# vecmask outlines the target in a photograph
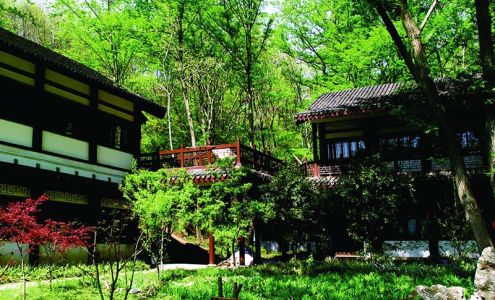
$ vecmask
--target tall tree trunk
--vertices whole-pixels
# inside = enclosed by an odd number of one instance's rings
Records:
[[[180,1],[179,5],[178,24],[178,30],[177,34],[178,38],[178,56],[180,79],[182,93],[189,129],[191,142],[191,146],[194,147],[196,146],[196,140],[194,127],[194,123],[192,117],[190,106],[190,101],[188,93],[188,89],[186,81],[186,76],[184,66],[184,33],[183,24],[185,9],[185,5],[184,1]]]
[[[480,50],[480,61],[483,73],[483,77],[489,89],[493,89],[495,86],[495,60],[493,42],[491,29],[490,0],[475,0],[476,12],[476,20],[478,31],[479,42]]]
[[[171,119],[171,92],[167,90],[167,120],[168,132],[170,149],[173,150],[172,130]]]
[[[483,73],[483,77],[487,89],[492,93],[495,86],[495,58],[492,34],[491,29],[491,24],[490,5],[489,0],[475,0],[476,14],[476,21],[477,25],[480,50],[479,52],[481,65]],[[486,144],[487,159],[489,166],[489,177],[494,198],[495,198],[495,114],[488,107],[485,123],[485,127],[487,143]]]
[[[383,5],[380,3],[370,1],[375,7],[383,20],[387,29],[398,49],[400,54],[413,77],[421,89],[440,127],[441,133],[448,150],[448,156],[460,200],[464,208],[466,219],[472,230],[479,247],[483,249],[486,247],[493,246],[488,230],[475,197],[472,190],[467,173],[465,169],[459,145],[453,127],[447,117],[446,109],[440,100],[437,89],[432,79],[429,75],[429,69],[421,37],[421,31],[412,16],[409,10],[407,0],[400,0],[401,18],[403,25],[412,43],[414,61],[404,44],[396,28]]]
[[[253,66],[252,55],[253,57],[252,48],[252,29],[249,24],[245,29],[246,39],[246,63],[245,68],[246,76],[248,108],[249,135],[249,139],[250,147],[255,148],[255,137],[254,114],[254,109],[255,111],[254,102],[254,92],[252,72],[253,70]]]

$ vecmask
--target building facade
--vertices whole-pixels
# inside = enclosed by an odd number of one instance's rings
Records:
[[[164,108],[117,86],[104,76],[81,64],[30,41],[0,28],[0,85],[1,89],[0,130],[0,202],[4,204],[13,200],[39,196],[46,193],[49,198],[42,211],[43,216],[58,220],[77,220],[86,224],[94,224],[101,216],[102,208],[121,208],[123,199],[117,185],[123,181],[126,173],[130,171],[134,158],[140,154],[141,124],[146,120],[143,111],[162,118],[165,112]]]
[[[423,250],[404,249],[396,255],[405,256],[427,256],[428,246],[427,240],[431,234],[431,219],[442,213],[442,207],[458,205],[450,174],[449,162],[446,149],[442,143],[428,112],[426,101],[416,89],[393,83],[328,93],[321,96],[305,111],[296,116],[296,123],[310,122],[312,127],[314,161],[307,164],[308,177],[328,185],[334,185],[340,176],[346,173],[351,165],[369,156],[378,154],[381,160],[399,172],[405,172],[415,177],[416,186],[415,203],[401,211],[399,228],[391,228],[384,238],[390,242],[403,241],[403,246],[411,242],[423,242]],[[457,82],[450,80],[437,80],[436,84],[448,109],[448,115],[455,127],[467,170],[471,174],[473,187],[480,196],[486,219],[489,224],[494,212],[488,180],[486,175],[487,157],[484,135],[484,124],[487,108],[481,105],[484,96],[470,91],[469,82]],[[348,240],[343,229],[340,240],[336,241],[338,250],[356,250],[357,246]],[[445,249],[444,254],[455,251],[448,245],[441,241]],[[439,233],[438,240],[446,239],[445,234]]]

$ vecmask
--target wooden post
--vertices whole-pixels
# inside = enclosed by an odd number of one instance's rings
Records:
[[[180,167],[183,168],[184,168],[185,164],[185,157],[184,144],[181,144],[180,153]]]
[[[212,149],[209,145],[208,147],[207,150],[207,155],[208,165],[211,165],[212,163]]]
[[[318,163],[315,162],[313,166],[313,176],[316,177],[320,177],[320,172],[319,168]]]
[[[245,239],[242,235],[239,239],[239,265],[244,266],[245,266]]]
[[[316,123],[312,123],[312,134],[313,152],[313,159],[314,161],[318,161],[319,160],[318,153],[318,127]]]
[[[98,88],[96,84],[92,84],[90,87],[90,107],[91,113],[92,113],[96,115],[98,111],[97,107],[98,103]],[[95,164],[97,163],[97,145],[96,141],[90,141],[89,146],[89,162]],[[139,149],[134,149],[134,154],[136,158],[140,153],[140,138],[138,144]],[[91,124],[92,129],[96,132],[98,131],[98,128],[96,128],[95,124]],[[136,131],[137,133],[138,131],[140,136],[141,134],[141,128],[142,127],[138,126],[139,127]]]
[[[212,233],[210,230],[209,235],[209,265],[215,265],[215,251],[214,238]]]
[[[42,151],[42,131],[44,119],[43,119],[41,114],[37,113],[33,116],[34,122],[32,137],[32,146],[35,151]],[[35,88],[38,95],[43,95],[44,93],[45,72],[45,68],[41,64],[37,64],[35,71]],[[42,101],[34,101],[34,107],[30,107],[31,110],[35,112],[40,112],[42,105]],[[42,100],[41,98],[37,100]]]
[[[203,149],[207,149],[204,147],[197,147],[198,151],[195,153],[199,153],[197,155],[198,164],[199,166],[203,166],[204,164],[204,162]]]
[[[222,277],[219,276],[218,279],[218,297],[223,297],[223,286]]]
[[[238,299],[240,293],[243,285],[241,284],[234,283],[233,286],[233,295],[234,299]]]
[[[259,221],[257,221],[256,224],[254,233],[255,245],[255,253],[254,262],[257,264],[261,263],[261,236],[259,227]]]
[[[241,153],[240,140],[238,137],[236,144],[236,156],[237,160],[236,162],[238,166],[241,165]]]

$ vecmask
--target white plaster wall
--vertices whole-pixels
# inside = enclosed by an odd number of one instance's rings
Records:
[[[459,256],[460,254],[465,256],[478,257],[479,255],[477,251],[477,246],[476,241],[472,240],[470,241],[465,241],[454,244],[449,241],[439,241],[439,245],[440,255],[448,257],[455,256]]]
[[[117,167],[128,170],[131,170],[132,166],[133,156],[132,154],[101,146],[97,146],[97,162],[103,164]]]
[[[42,136],[42,150],[77,158],[87,160],[89,159],[89,143],[60,135],[46,131],[43,131]]]
[[[394,257],[409,257],[413,258],[422,257],[428,257],[430,253],[429,252],[428,241],[421,240],[419,241],[386,241],[384,246],[386,255]],[[477,254],[476,243],[473,241],[469,241],[461,242],[460,245],[454,245],[449,241],[439,241],[439,248],[441,256],[458,256],[459,253],[458,249],[460,249],[463,255],[467,255],[475,257],[479,254]]]
[[[429,257],[428,242],[426,241],[384,241],[384,253],[389,256],[396,257]]]
[[[28,147],[32,147],[33,128],[28,126],[6,120],[0,119],[0,141],[2,141],[10,143],[24,146]]]

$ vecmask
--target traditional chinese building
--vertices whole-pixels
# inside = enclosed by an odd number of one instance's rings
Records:
[[[165,112],[164,108],[117,86],[107,78],[91,69],[66,57],[0,28],[0,86],[1,90],[0,129],[0,201],[36,197],[46,192],[50,200],[43,208],[43,213],[48,217],[67,220],[77,219],[88,224],[93,224],[100,216],[101,207],[117,208],[121,206],[122,196],[118,188],[126,173],[130,171],[133,159],[140,154],[141,124],[146,120],[143,111],[162,118]]]
[[[324,185],[332,185],[349,170],[349,166],[372,154],[379,154],[383,161],[393,167],[396,171],[409,173],[417,178],[416,194],[417,202],[413,209],[403,209],[400,216],[401,226],[397,228],[391,228],[385,239],[391,241],[419,241],[427,239],[425,231],[427,220],[440,209],[439,205],[455,205],[456,197],[452,182],[449,179],[449,163],[446,150],[436,132],[426,133],[425,127],[433,124],[429,119],[426,101],[420,92],[411,86],[392,83],[327,93],[322,95],[305,111],[296,116],[296,123],[310,122],[312,127],[313,149],[314,161],[307,164],[308,177]],[[471,86],[471,81],[436,80],[436,84],[442,99],[448,108],[448,115],[455,127],[464,158],[465,165],[472,177],[472,182],[475,190],[483,195],[484,205],[487,221],[493,211],[490,202],[491,196],[486,176],[487,158],[484,141],[484,131],[485,111],[482,105],[483,95],[476,92]],[[342,227],[335,242],[337,250],[355,250],[356,245],[351,242]],[[408,250],[400,255],[408,256],[425,256],[420,250]],[[451,249],[445,242],[444,254]],[[428,249],[426,240],[423,248]]]

